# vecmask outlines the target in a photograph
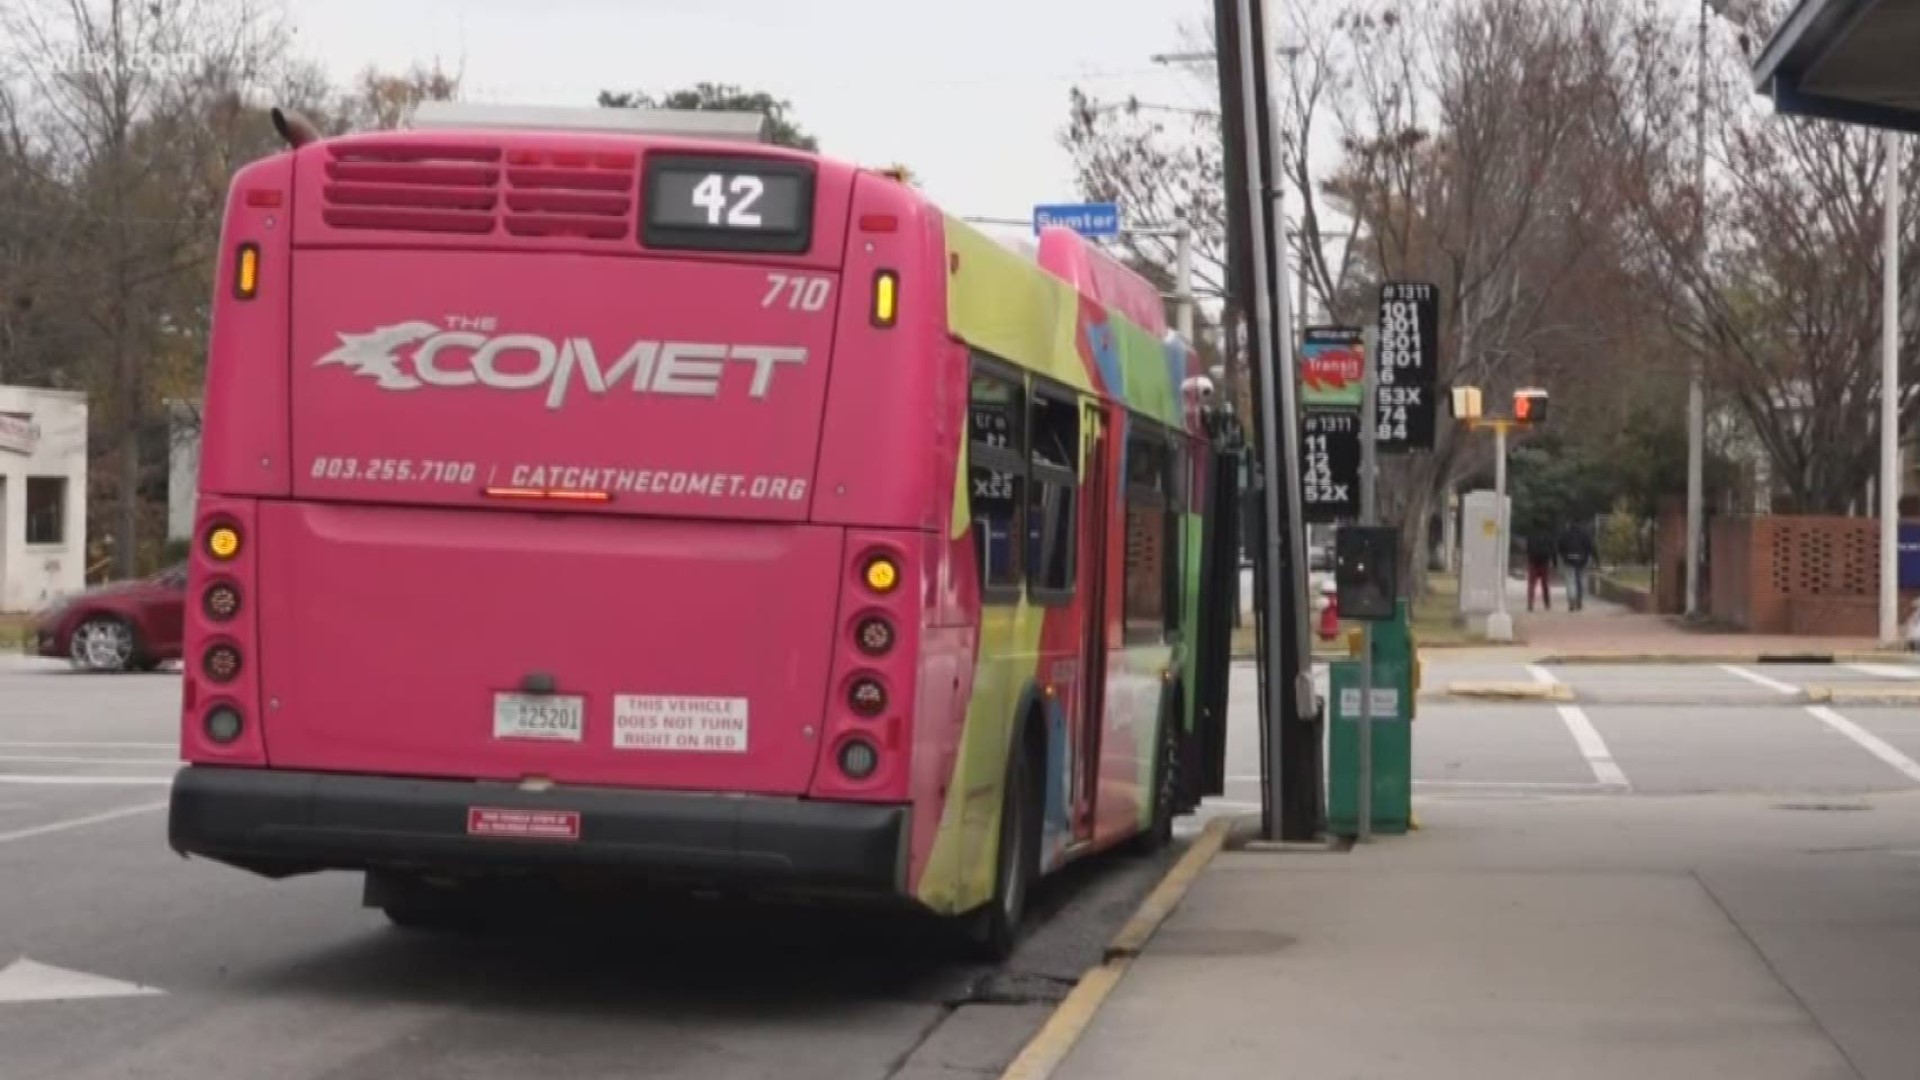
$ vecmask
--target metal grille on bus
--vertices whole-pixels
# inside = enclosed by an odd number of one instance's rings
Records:
[[[346,141],[329,146],[322,218],[334,228],[475,235],[560,236],[616,241],[629,237],[634,215],[637,167],[634,153],[523,149],[498,146]]]

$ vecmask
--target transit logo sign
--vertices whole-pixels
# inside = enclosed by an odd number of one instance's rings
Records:
[[[1350,327],[1309,327],[1304,334],[1300,363],[1301,403],[1305,408],[1360,408],[1364,399],[1366,372],[1364,340],[1362,330]]]
[[[497,334],[497,319],[448,318],[446,326],[418,319],[380,327],[365,333],[337,332],[338,346],[318,359],[317,366],[339,365],[389,391],[482,387],[490,390],[544,392],[548,409],[560,409],[575,384],[591,395],[605,395],[624,383],[636,394],[718,399],[730,364],[751,366],[748,399],[765,400],[780,365],[805,365],[809,351],[802,347],[677,341],[637,340],[605,348],[586,336],[555,338],[526,333]]]

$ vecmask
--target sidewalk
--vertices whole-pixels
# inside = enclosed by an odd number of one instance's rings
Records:
[[[1740,1078],[1744,1080],[1911,1079],[1920,1050],[1920,796],[1874,798],[1872,814],[1790,813],[1762,798],[1426,800],[1418,835],[1385,838],[1349,853],[1222,853],[1127,972],[1055,1075],[1062,1080],[1139,1080],[1295,1077],[1438,1080]]]
[[[1589,595],[1581,612],[1570,612],[1558,577],[1552,593],[1553,609],[1527,612],[1525,579],[1513,578],[1508,581],[1508,604],[1521,645],[1510,650],[1537,659],[1557,657],[1577,658],[1688,659],[1782,656],[1841,658],[1878,653],[1880,647],[1874,638],[1761,635],[1687,628],[1677,617],[1640,613]],[[1502,646],[1470,646],[1475,651],[1495,651]],[[1453,654],[1456,650],[1434,650],[1434,654]]]

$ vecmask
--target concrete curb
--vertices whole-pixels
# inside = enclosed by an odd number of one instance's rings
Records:
[[[1844,685],[1808,686],[1803,696],[1807,703],[1845,705],[1920,705],[1920,685]]]
[[[1449,699],[1486,700],[1509,700],[1572,701],[1574,697],[1572,690],[1562,683],[1521,682],[1462,682],[1449,683],[1444,696]]]
[[[1534,662],[1542,664],[1577,665],[1601,664],[1613,665],[1754,664],[1823,664],[1889,662],[1912,654],[1892,649],[1883,651],[1729,652],[1700,653],[1604,652],[1580,653],[1548,653],[1537,658]]]
[[[1108,944],[1103,962],[1086,973],[1002,1073],[1001,1080],[1044,1080],[1057,1070],[1092,1022],[1105,1000],[1118,985],[1126,971],[1164,921],[1171,915],[1192,885],[1221,850],[1232,827],[1232,818],[1214,818]]]

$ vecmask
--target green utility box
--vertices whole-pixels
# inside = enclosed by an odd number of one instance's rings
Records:
[[[1410,626],[1410,604],[1400,598],[1394,620],[1372,624],[1373,679],[1371,832],[1406,833],[1412,822],[1411,793],[1411,728],[1419,679],[1419,667]],[[1359,631],[1350,633],[1355,657],[1330,664],[1328,826],[1335,835],[1352,836],[1359,834],[1359,793],[1361,784]]]

